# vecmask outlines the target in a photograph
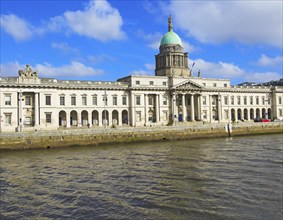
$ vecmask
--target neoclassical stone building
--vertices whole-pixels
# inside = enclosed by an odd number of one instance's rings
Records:
[[[155,76],[142,76],[132,75],[119,79],[115,82],[107,82],[68,80],[59,80],[39,77],[40,73],[34,72],[28,64],[24,70],[20,70],[18,77],[0,77],[0,132],[37,130],[79,127],[138,126],[149,126],[185,123],[188,125],[194,121],[204,121],[208,123],[226,123],[232,121],[244,120],[251,121],[257,117],[272,119],[283,119],[283,88],[273,86],[269,87],[261,86],[231,86],[229,79],[220,79],[202,78],[200,74],[196,77],[192,76],[188,63],[188,54],[184,51],[181,39],[173,30],[170,16],[168,20],[168,31],[163,37],[160,44],[159,53],[155,56],[156,60]]]

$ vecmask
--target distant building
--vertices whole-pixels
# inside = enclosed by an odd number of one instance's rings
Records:
[[[40,73],[34,72],[28,64],[24,70],[20,70],[18,77],[0,77],[0,132],[41,130],[62,128],[83,127],[126,126],[149,126],[185,123],[189,124],[195,121],[204,121],[208,123],[216,123],[243,120],[252,120],[257,117],[272,119],[276,118],[283,119],[283,87],[275,86],[256,86],[252,85],[230,86],[230,79],[222,79],[202,78],[199,71],[198,77],[192,76],[188,63],[188,53],[184,52],[181,39],[173,30],[170,16],[168,23],[168,31],[162,38],[159,49],[159,53],[155,57],[156,63],[155,76],[144,76],[130,75],[113,82],[82,81],[76,80],[61,80],[39,77]]]

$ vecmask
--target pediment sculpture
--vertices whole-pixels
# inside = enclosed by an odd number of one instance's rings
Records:
[[[20,70],[18,71],[19,77],[30,78],[38,78],[38,73],[37,71],[33,71],[30,65],[27,64],[25,69],[24,70]]]

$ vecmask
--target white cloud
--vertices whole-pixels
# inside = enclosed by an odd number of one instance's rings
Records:
[[[31,66],[33,70],[37,70],[40,77],[44,78],[45,77],[56,77],[54,78],[63,77],[76,77],[93,76],[103,74],[103,70],[94,69],[79,62],[74,61],[69,64],[61,66],[56,67],[48,63],[41,64],[37,64],[33,66]],[[18,76],[18,71],[22,69],[25,69],[25,65],[21,64],[20,65],[18,61],[13,61],[15,62],[9,62],[5,64],[1,64],[1,76]]]
[[[25,67],[25,65],[21,64],[17,61],[12,61],[14,62],[8,62],[4,64],[0,64],[0,76],[5,77],[13,77],[18,76],[18,71],[24,69]]]
[[[83,12],[79,10],[74,12],[68,11],[64,13],[64,17],[68,26],[73,32],[83,36],[85,36],[97,39],[101,41],[106,41],[115,39],[117,40],[124,39],[126,36],[124,32],[121,29],[123,22],[118,10],[114,8],[106,1],[91,1]]]
[[[206,78],[219,78],[223,79],[224,78],[229,79],[232,81],[239,81],[241,82],[250,81],[258,83],[265,82],[272,80],[277,80],[283,77],[280,74],[276,72],[248,72],[242,69],[238,66],[232,63],[228,63],[222,62],[220,61],[216,63],[212,62],[209,62],[202,59],[197,59],[195,60],[188,60],[191,64],[195,62],[195,64],[193,68],[193,76],[197,76],[197,73],[200,68],[201,73],[201,77]]]
[[[269,57],[263,54],[262,54],[258,61],[257,62],[258,65],[263,66],[277,66],[277,65],[281,67],[282,69],[283,63],[283,56],[278,56],[271,58],[273,57]]]
[[[145,66],[146,70],[143,69],[131,71],[130,74],[131,75],[147,75],[151,76],[154,75],[155,65],[153,64],[145,64]]]
[[[282,20],[283,14],[282,16],[283,1],[172,1],[170,5],[170,9],[173,15],[173,24],[185,31],[190,35],[202,42],[207,43],[221,43],[229,41],[235,41],[248,44],[261,43],[277,47],[282,48],[282,28],[283,24]]]
[[[21,41],[26,40],[32,37],[32,27],[28,22],[14,14],[10,14],[8,15],[1,15],[0,22],[1,28],[3,28],[5,32],[6,32],[12,36],[16,41]]]
[[[49,21],[45,21],[43,25],[39,26],[33,26],[28,22],[20,18],[16,15],[11,14],[9,15],[1,15],[1,27],[9,34],[18,41],[23,40],[27,40],[33,36],[40,35],[50,32],[59,32],[74,33],[79,35],[88,37],[96,39],[100,41],[119,40],[126,38],[126,34],[122,30],[123,21],[118,10],[114,8],[106,1],[101,1],[91,0],[88,4],[83,10],[73,11],[67,11],[62,15],[60,15],[50,18]]]
[[[51,45],[52,48],[60,50],[64,52],[69,53],[78,54],[79,52],[79,50],[70,46],[66,43],[62,42],[58,43],[60,42],[52,42]]]

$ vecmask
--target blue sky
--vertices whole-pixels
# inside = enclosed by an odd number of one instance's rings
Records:
[[[185,49],[189,54],[189,64],[191,65],[195,62],[192,75],[196,76],[199,68],[204,78],[220,78],[231,79],[231,83],[235,84],[247,81],[263,82],[282,78],[283,55],[282,50],[283,4],[282,0],[240,1],[117,1],[69,1],[1,0],[1,76],[18,76],[18,70],[29,64],[39,72],[39,77],[63,79],[106,81],[115,81],[119,78],[132,74],[139,75],[154,75],[155,59],[162,36],[167,32],[167,18],[172,15],[173,29],[181,38]]]

